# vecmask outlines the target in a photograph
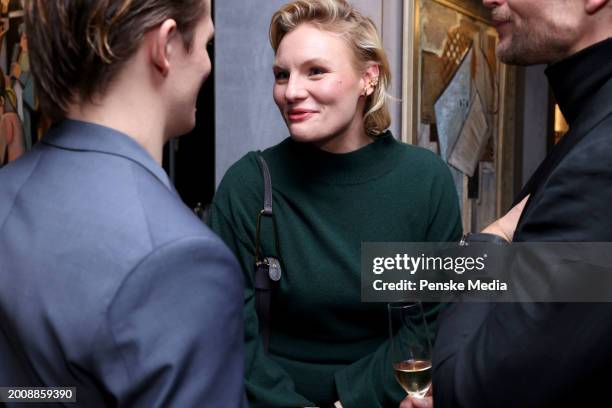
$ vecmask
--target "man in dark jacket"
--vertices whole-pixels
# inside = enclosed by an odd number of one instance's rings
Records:
[[[25,2],[26,25],[32,69],[45,111],[55,119],[54,126],[34,149],[0,170],[0,387],[75,387],[77,407],[238,407],[246,404],[243,387],[242,280],[238,265],[225,245],[183,204],[161,167],[163,143],[194,128],[197,93],[212,67],[205,47],[213,34],[209,0],[122,0],[112,1],[34,0]],[[17,397],[41,394],[17,392]],[[10,406],[22,400],[5,400]]]
[[[483,0],[490,9],[500,37],[497,53],[503,62],[522,65],[550,63],[546,73],[557,101],[570,126],[570,130],[542,164],[520,194],[517,201],[530,195],[515,231],[504,234],[494,228],[488,231],[508,238],[513,234],[514,242],[579,242],[612,242],[612,0]],[[454,304],[441,316],[438,337],[434,352],[433,390],[435,407],[511,407],[606,406],[610,400],[609,384],[612,380],[612,303],[495,303],[491,304]],[[423,406],[423,400],[413,405]]]

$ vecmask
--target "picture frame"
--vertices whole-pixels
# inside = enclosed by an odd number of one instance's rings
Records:
[[[461,208],[464,232],[479,231],[508,210],[514,197],[515,149],[516,117],[517,113],[516,98],[517,69],[499,62],[495,56],[495,49],[499,40],[488,9],[483,6],[481,0],[413,0],[404,2],[403,19],[402,89],[401,138],[404,142],[424,147],[436,152],[448,163],[455,180]],[[483,75],[475,75],[477,62],[484,66],[483,61],[489,66],[490,86],[481,89],[491,89],[492,97],[488,98],[484,111],[487,117],[487,125],[482,130],[491,133],[480,157],[463,157],[455,153],[457,144],[455,139],[439,138],[436,104],[464,106],[466,114],[461,119],[467,119],[467,112],[473,113],[474,94],[481,95],[487,92],[474,92],[474,85]],[[452,82],[457,80],[460,70],[470,73],[470,89],[466,92],[467,81],[463,86],[463,93],[454,94],[448,90]],[[475,143],[483,143],[481,135],[473,123],[472,140],[466,146]],[[454,124],[455,134],[460,128],[463,133],[465,121]],[[454,166],[458,167],[469,175],[461,173]],[[472,166],[460,166],[468,163]],[[463,152],[470,152],[464,147]]]

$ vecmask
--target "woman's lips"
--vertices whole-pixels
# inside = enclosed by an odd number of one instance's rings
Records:
[[[288,112],[288,118],[290,122],[301,122],[306,120],[313,116],[316,112],[315,111],[297,110],[292,110]]]

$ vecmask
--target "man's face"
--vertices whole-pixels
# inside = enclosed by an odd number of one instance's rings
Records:
[[[483,0],[483,4],[492,10],[492,18],[495,23],[500,39],[497,49],[497,54],[501,61],[511,64],[520,65],[527,65],[556,62],[572,54],[577,50],[584,13],[584,6],[582,1],[578,0]]]
[[[207,48],[208,43],[213,39],[214,28],[210,12],[198,22],[194,32],[192,45],[189,50],[183,47],[179,47],[179,57],[177,61],[176,69],[173,74],[174,78],[174,101],[171,105],[173,112],[171,113],[173,129],[168,133],[177,136],[187,133],[193,129],[195,124],[196,103],[200,88],[211,72],[211,63]]]

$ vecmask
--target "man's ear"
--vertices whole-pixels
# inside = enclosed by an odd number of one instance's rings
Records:
[[[177,25],[174,19],[168,19],[150,33],[151,37],[150,39],[151,43],[151,60],[154,65],[162,75],[166,76],[169,70],[170,64],[170,56],[173,51],[172,46],[173,48],[172,39],[177,33]]]
[[[585,11],[589,14],[593,14],[595,13],[605,6],[611,1],[609,0],[585,0]]]

